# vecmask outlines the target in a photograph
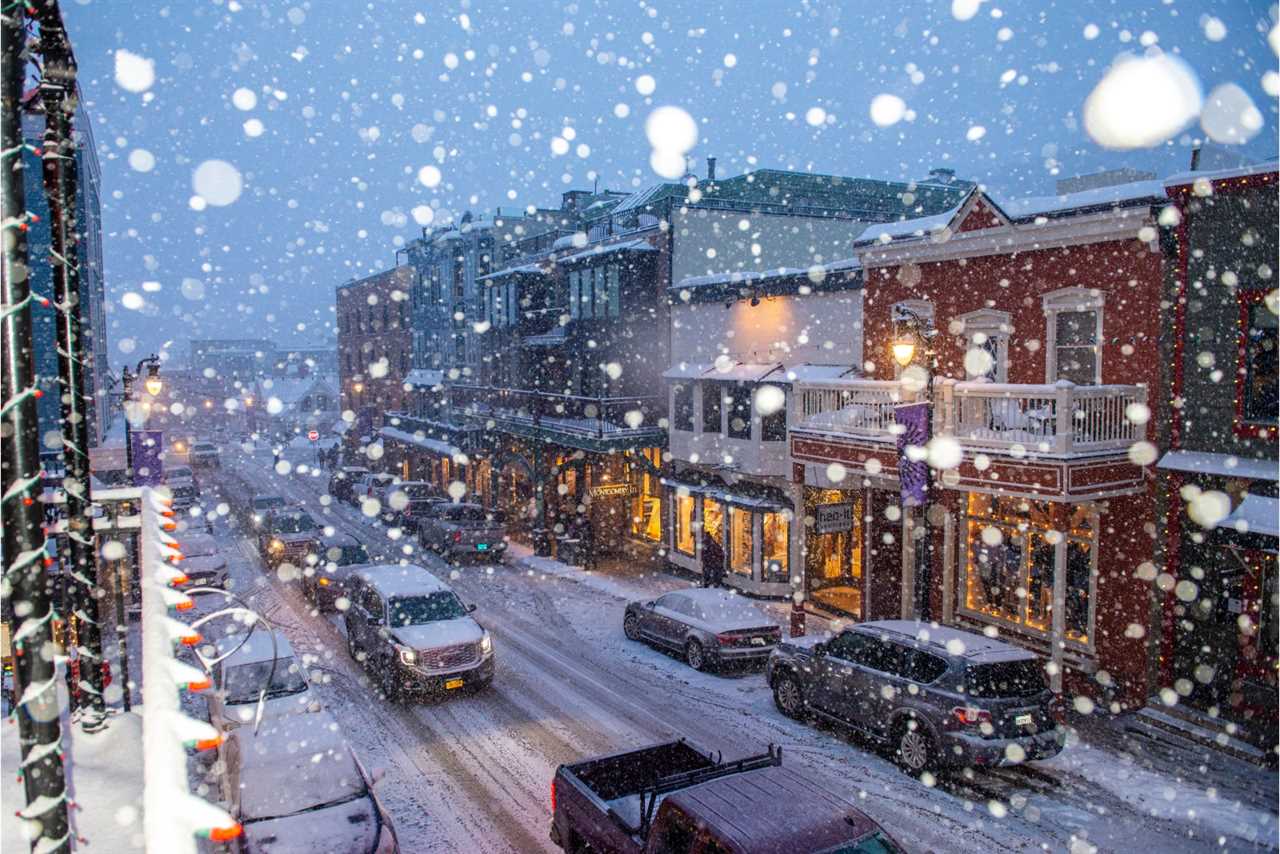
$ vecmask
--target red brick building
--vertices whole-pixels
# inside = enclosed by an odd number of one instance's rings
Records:
[[[410,308],[409,301],[414,275],[413,267],[400,266],[338,287],[336,301],[341,409],[355,414],[357,430],[347,435],[367,435],[381,423],[382,412],[403,409],[405,377],[411,369],[412,337],[409,326]]]
[[[1165,200],[1162,185],[1151,181],[1002,206],[978,190],[945,215],[869,228],[855,245],[864,270],[865,378],[824,384],[825,400],[803,400],[805,416],[790,432],[794,479],[805,485],[807,507],[818,521],[838,515],[817,510],[823,504],[853,504],[855,523],[848,532],[811,534],[806,556],[808,573],[819,577],[838,562],[862,620],[909,615],[922,610],[943,623],[993,631],[1057,659],[1069,689],[1132,707],[1146,700],[1150,589],[1156,520],[1150,486],[1154,447],[1147,446],[1150,390],[1160,384],[1159,319],[1162,266],[1157,219]],[[928,512],[929,549],[923,508],[901,508],[894,406],[925,397],[924,376],[933,363],[933,480]],[[934,361],[919,347],[905,371],[894,361],[892,346],[912,326],[930,336]]]

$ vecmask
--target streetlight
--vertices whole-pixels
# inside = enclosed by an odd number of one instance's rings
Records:
[[[128,406],[133,396],[133,383],[141,376],[143,367],[147,365],[148,371],[144,384],[146,391],[153,397],[158,396],[164,387],[159,374],[160,361],[158,355],[152,354],[138,361],[135,371],[131,372],[126,365],[122,370],[122,374],[125,408],[125,436],[127,473],[131,483],[135,478],[131,434],[131,421]]]
[[[934,417],[933,378],[937,368],[937,354],[933,347],[933,340],[936,335],[931,323],[912,310],[899,306],[894,309],[894,320],[901,324],[901,329],[891,343],[892,356],[899,366],[905,370],[914,363],[918,354],[923,356],[925,420],[924,442],[929,440]],[[929,515],[932,477],[926,462],[921,488],[923,509],[921,527],[923,535],[920,539],[914,575],[916,609],[920,620],[930,621],[930,594],[932,563],[932,527]]]

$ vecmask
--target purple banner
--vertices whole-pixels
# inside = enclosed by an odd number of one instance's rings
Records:
[[[923,459],[913,460],[907,456],[908,445],[924,450],[930,438],[929,407],[927,403],[921,402],[895,406],[895,422],[903,428],[897,439],[897,448],[899,456],[899,473],[902,501],[905,506],[923,506],[926,500],[929,474],[927,461]]]
[[[163,432],[155,430],[133,430],[130,434],[132,463],[134,471],[133,483],[138,486],[158,486],[163,480]]]

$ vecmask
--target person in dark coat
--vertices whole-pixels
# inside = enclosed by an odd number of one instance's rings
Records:
[[[580,563],[584,570],[594,571],[597,567],[597,555],[594,526],[589,512],[577,516],[576,534],[579,541],[578,549],[581,556]]]
[[[725,571],[725,553],[720,543],[713,534],[704,534],[702,548],[702,587],[718,587],[723,586]]]

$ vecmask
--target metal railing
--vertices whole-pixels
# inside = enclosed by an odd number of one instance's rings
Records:
[[[1065,380],[1052,384],[999,384],[938,379],[934,387],[934,434],[954,436],[968,448],[1062,455],[1124,450],[1146,437],[1147,387],[1142,385],[1078,386]],[[894,411],[896,405],[920,399],[918,394],[897,381],[850,379],[796,382],[791,398],[789,420],[790,429],[892,442],[896,438]]]
[[[456,412],[475,418],[487,418],[575,435],[599,438],[654,434],[662,430],[658,422],[665,414],[663,406],[665,398],[659,396],[591,397],[487,386],[447,385],[448,405]]]

